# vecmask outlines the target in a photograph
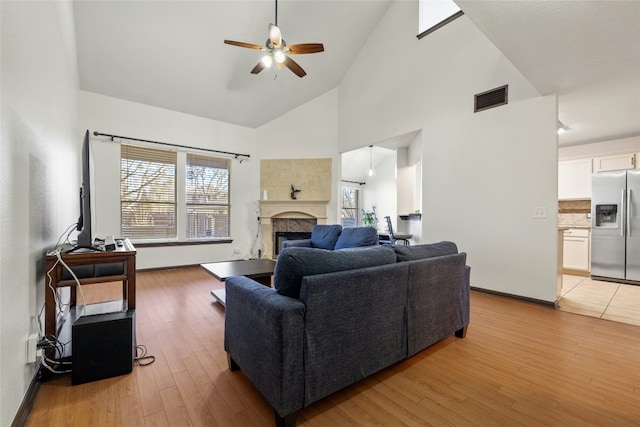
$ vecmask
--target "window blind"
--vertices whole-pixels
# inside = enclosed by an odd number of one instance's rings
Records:
[[[186,235],[187,239],[199,239],[229,237],[230,229],[229,213],[230,209],[230,192],[229,188],[231,163],[230,159],[187,153],[186,166],[186,194],[187,228]]]
[[[121,236],[136,240],[141,239],[168,239],[177,237],[176,226],[176,170],[177,156],[175,152],[121,144]]]

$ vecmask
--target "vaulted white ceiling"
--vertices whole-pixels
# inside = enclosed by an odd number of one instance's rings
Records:
[[[570,129],[559,137],[561,146],[603,141],[640,135],[640,1],[612,1],[590,0],[562,1],[509,1],[455,0],[476,25],[524,75],[542,95],[558,93],[559,119]]]
[[[257,127],[336,87],[388,7],[389,0],[345,1],[278,1],[278,23],[288,44],[323,42],[326,52],[294,56],[295,60],[308,74],[302,79],[286,69],[278,72],[268,69],[256,76],[249,73],[262,56],[260,51],[231,46],[222,43],[226,39],[263,45],[268,37],[268,23],[275,23],[275,2],[270,0],[244,1],[76,1],[74,8],[81,89],[244,126]]]
[[[260,52],[222,44],[224,38],[263,45],[268,35],[268,24],[275,19],[275,2],[266,0],[238,1],[124,1],[75,1],[74,6],[81,89],[244,126],[257,127],[337,86],[390,4],[389,0],[318,1],[314,0],[279,0],[278,23],[288,44],[322,42],[326,48],[324,53],[295,56],[295,60],[308,72],[302,79],[285,69],[276,74],[269,69],[256,76],[249,73],[259,60]],[[558,93],[560,120],[572,130],[559,137],[561,146],[640,135],[640,1],[611,1],[593,0],[569,1],[457,0],[465,13],[534,85],[541,94]]]

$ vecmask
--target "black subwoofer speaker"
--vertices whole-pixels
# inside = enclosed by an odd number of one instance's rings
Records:
[[[135,310],[129,310],[100,314],[86,315],[78,318],[72,325],[72,384],[75,385],[126,374],[132,371],[135,354]]]

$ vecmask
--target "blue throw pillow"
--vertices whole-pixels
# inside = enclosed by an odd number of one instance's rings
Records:
[[[435,243],[409,246],[399,245],[392,245],[397,257],[398,262],[429,258],[453,254],[457,254],[458,250],[455,243],[448,241],[443,241]]]
[[[378,240],[377,229],[370,227],[352,227],[350,228],[344,228],[335,245],[335,250],[358,247],[378,245]]]
[[[396,262],[396,257],[392,249],[386,246],[371,246],[364,248],[354,248],[349,250],[335,251],[312,248],[303,248],[295,247],[283,249],[278,256],[274,272],[274,286],[279,294],[295,298],[299,298],[301,283],[304,276],[355,269],[379,265],[392,264]]]
[[[311,241],[311,247],[316,248],[333,250],[342,230],[342,226],[338,224],[328,225],[321,224],[319,225],[315,225],[312,230]]]

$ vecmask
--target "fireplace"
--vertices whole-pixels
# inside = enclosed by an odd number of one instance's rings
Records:
[[[275,242],[274,252],[277,256],[282,249],[283,242],[287,240],[294,240],[309,239],[311,236],[311,232],[275,232]]]
[[[277,217],[272,219],[273,233],[273,253],[277,256],[282,248],[282,242],[285,240],[290,240],[310,238],[311,232],[313,228],[317,223],[316,218],[281,218]]]
[[[328,201],[313,201],[291,200],[282,201],[260,200],[260,219],[261,227],[262,247],[264,251],[261,257],[275,259],[281,247],[281,242],[278,242],[277,233],[311,233],[314,225],[319,224],[326,224],[327,214],[327,207]],[[294,237],[297,238],[309,238],[310,234],[306,234],[307,237]]]

